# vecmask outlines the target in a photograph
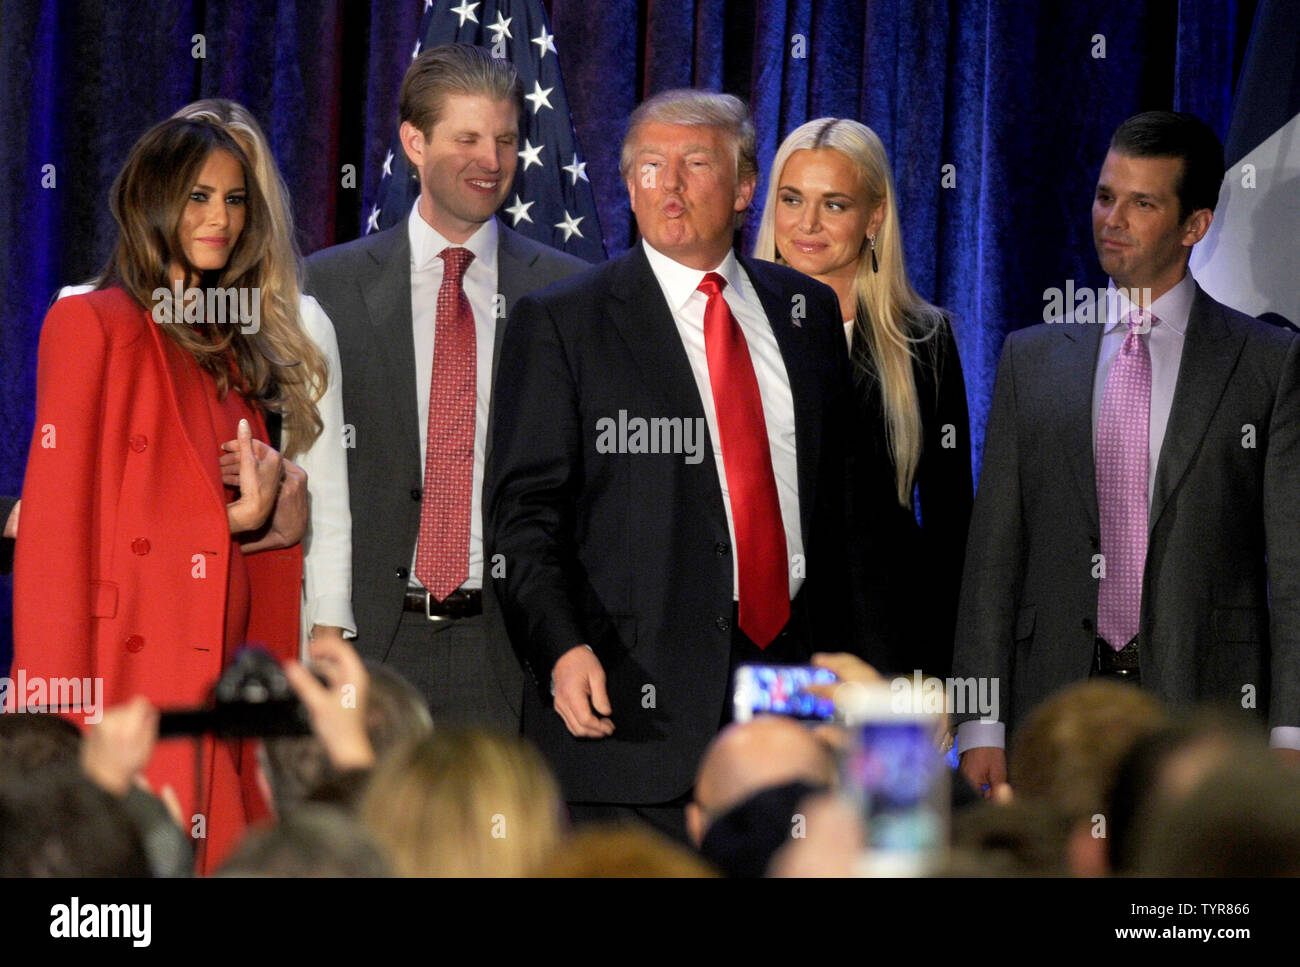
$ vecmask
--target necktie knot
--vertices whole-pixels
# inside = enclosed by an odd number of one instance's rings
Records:
[[[447,247],[438,256],[443,260],[446,274],[454,278],[457,282],[461,281],[470,263],[474,257],[474,253],[467,248],[459,247]]]
[[[706,274],[704,278],[697,288],[697,290],[703,292],[710,298],[720,293],[727,284],[726,279],[716,272],[711,272]]]
[[[1135,308],[1128,313],[1126,319],[1130,333],[1139,335],[1148,333],[1158,320],[1149,309]]]

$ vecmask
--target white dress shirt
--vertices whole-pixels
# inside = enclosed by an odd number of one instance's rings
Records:
[[[792,391],[781,352],[758,295],[731,251],[714,270],[728,282],[722,293],[745,338],[759,388],[789,561],[802,560],[803,550],[799,504],[795,422]],[[659,252],[643,239],[644,251],[670,309],[695,377],[711,440],[732,548],[736,547],[734,524],[709,373],[704,331],[704,313],[709,298],[697,289],[707,273],[680,264]],[[804,569],[787,566],[791,600],[802,586]],[[739,598],[738,558],[733,554],[733,598]]]
[[[340,627],[348,638],[357,636],[351,601],[351,522],[342,407],[342,370],[334,327],[314,297],[303,294],[300,299],[300,315],[305,330],[324,356],[327,369],[327,389],[317,405],[323,431],[309,449],[296,456],[295,462],[306,472],[310,502],[308,528],[302,542],[304,553],[300,651],[303,660],[307,659],[307,642],[313,625]],[[89,292],[93,285],[63,286],[56,298]],[[285,450],[290,429],[282,428],[281,450]]]
[[[461,282],[473,313],[476,337],[476,392],[474,458],[472,477],[468,578],[461,587],[468,589],[482,588],[483,553],[482,494],[489,405],[491,393],[493,351],[496,325],[498,229],[495,217],[488,219],[465,243],[450,243],[420,216],[416,200],[408,219],[411,256],[410,272],[421,472],[424,476],[438,294],[443,278],[443,262],[438,256],[447,247],[463,247],[474,253]],[[423,588],[415,576],[415,552],[410,569],[410,586]]]

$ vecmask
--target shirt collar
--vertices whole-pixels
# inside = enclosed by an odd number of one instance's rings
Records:
[[[450,246],[468,248],[475,256],[471,265],[476,263],[490,270],[495,270],[498,245],[498,228],[495,216],[488,219],[463,243],[452,243],[423,219],[418,210],[418,197],[408,217],[408,230],[411,252],[411,264],[414,271],[421,271],[428,268],[444,249]]]
[[[660,253],[642,237],[642,244],[653,273],[663,290],[671,311],[675,314],[681,311],[698,288],[707,273],[681,264]],[[733,250],[729,250],[720,264],[712,270],[722,276],[730,287],[739,292],[740,267]]]
[[[1196,285],[1191,273],[1187,272],[1180,281],[1151,304],[1150,310],[1162,326],[1166,325],[1181,335],[1185,334],[1196,289]],[[1117,288],[1112,279],[1108,281],[1106,297],[1107,323],[1104,331],[1109,333],[1125,323],[1126,317],[1133,307],[1124,288]]]

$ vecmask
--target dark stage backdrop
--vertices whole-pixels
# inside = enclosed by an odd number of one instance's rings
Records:
[[[996,361],[1006,332],[1042,320],[1044,288],[1100,283],[1088,225],[1091,195],[1107,137],[1119,120],[1141,109],[1193,110],[1225,134],[1233,90],[1254,13],[1254,0],[743,0],[549,0],[553,33],[608,252],[621,252],[635,237],[616,167],[626,116],[643,96],[678,85],[722,89],[747,99],[755,111],[764,168],[784,134],[807,119],[830,115],[855,117],[878,131],[894,163],[912,279],[921,293],[953,312],[968,389],[978,465]],[[184,0],[102,4],[88,0],[0,0],[0,463],[0,493],[19,491],[31,431],[37,338],[44,312],[59,285],[88,278],[106,260],[113,233],[105,195],[131,144],[146,128],[191,100],[218,95],[242,101],[262,120],[292,193],[304,252],[356,237],[378,189],[381,166],[394,129],[398,86],[416,41],[425,0],[231,0],[219,3]],[[10,584],[0,583],[0,669],[8,665]],[[353,185],[345,185],[345,165],[356,166]]]

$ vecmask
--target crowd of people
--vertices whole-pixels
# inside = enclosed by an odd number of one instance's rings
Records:
[[[515,182],[525,98],[514,67],[479,48],[454,43],[416,55],[399,92],[399,139],[421,194],[399,225],[301,258],[290,199],[258,121],[232,101],[197,101],[149,130],[133,147],[108,199],[120,234],[95,280],[61,290],[41,329],[34,431],[21,501],[0,504],[15,575],[15,657],[0,722],[0,868],[12,874],[427,876],[843,876],[870,871],[873,854],[924,853],[909,870],[939,875],[1300,874],[1300,338],[1214,301],[1188,273],[1190,251],[1209,229],[1225,165],[1217,136],[1191,115],[1148,111],[1122,123],[1104,155],[1092,208],[1093,242],[1110,283],[1091,310],[1011,333],[997,374],[978,489],[972,487],[970,425],[954,317],[920,297],[909,280],[894,181],[881,139],[855,119],[820,118],[792,130],[775,153],[752,256],[734,249],[759,181],[755,123],[739,98],[695,89],[656,93],[629,117],[620,166],[640,238],[627,252],[594,266],[521,235],[499,216]],[[927,785],[955,738],[960,764],[905,823],[880,813],[891,792],[862,790],[863,694],[885,695],[913,672],[945,696],[900,762]],[[164,711],[203,706],[250,641],[271,655],[310,722],[310,734],[159,734]],[[825,667],[838,683],[815,687],[837,714],[817,727],[779,715],[732,721],[734,672],[748,664]],[[81,707],[48,707],[13,684],[86,681]]]

